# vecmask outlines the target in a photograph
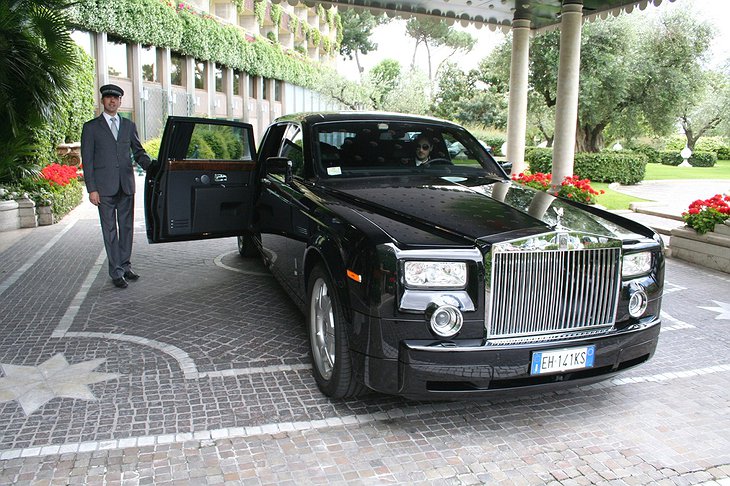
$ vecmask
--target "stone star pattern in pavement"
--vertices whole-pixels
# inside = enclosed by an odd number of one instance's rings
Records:
[[[70,365],[61,352],[37,366],[21,366],[9,364],[0,364],[1,368],[5,376],[0,378],[0,402],[17,400],[26,415],[30,415],[51,400],[57,397],[87,400],[97,400],[87,385],[118,378],[120,374],[92,372],[107,359],[102,358]]]
[[[699,306],[700,308],[720,313],[715,318],[715,320],[730,320],[730,304],[713,300],[714,303],[718,305],[718,307],[707,307]]]

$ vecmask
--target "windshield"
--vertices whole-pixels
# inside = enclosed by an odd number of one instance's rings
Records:
[[[452,176],[485,176],[502,179],[506,176],[499,166],[481,143],[463,129],[431,123],[388,121],[340,121],[318,124],[314,127],[315,157],[314,168],[320,177],[333,178],[344,178],[417,174],[440,174]]]

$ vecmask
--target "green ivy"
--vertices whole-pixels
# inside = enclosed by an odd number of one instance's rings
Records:
[[[77,68],[71,72],[72,81],[70,90],[63,92],[59,91],[54,110],[45,124],[31,130],[31,136],[37,148],[34,158],[41,167],[60,161],[56,152],[56,145],[66,142],[79,141],[83,124],[94,116],[93,98],[95,73],[93,61],[79,46],[74,46]]]
[[[202,61],[211,61],[255,75],[282,80],[300,86],[322,92],[323,81],[341,77],[334,71],[319,63],[303,59],[295,52],[284,52],[280,44],[273,44],[259,35],[253,39],[237,26],[219,24],[211,15],[201,14],[189,7],[177,8],[156,0],[114,0],[115,8],[109,8],[108,2],[97,0],[79,0],[71,12],[74,24],[85,30],[95,32],[108,32],[128,41],[169,48],[184,55],[188,55]],[[301,33],[315,46],[327,46],[318,30],[292,16],[290,20],[290,30],[295,32],[297,27],[301,27]],[[358,97],[359,90],[353,88],[340,91],[356,98],[339,99],[352,107],[365,101]],[[254,2],[254,11],[257,19],[262,25],[268,2],[261,0]],[[336,52],[341,41],[341,20],[337,14],[338,30],[338,42],[335,47],[330,42],[329,53]],[[281,9],[278,5],[272,7],[272,13]]]
[[[331,8],[327,10],[327,23],[332,30],[336,27],[336,17],[337,15],[334,8],[331,7]]]
[[[265,0],[254,0],[254,13],[258,24],[262,27],[264,23],[266,11],[266,7],[267,3]]]
[[[270,17],[274,25],[278,28],[281,23],[282,13],[283,11],[281,5],[271,4],[270,11]]]
[[[325,20],[326,18],[326,13],[324,8],[322,4],[321,3],[317,5],[317,15],[319,16],[320,20]]]

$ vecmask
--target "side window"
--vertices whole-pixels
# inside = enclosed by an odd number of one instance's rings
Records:
[[[247,131],[239,127],[225,125],[205,124],[196,124],[191,135],[186,155],[186,159],[211,160],[253,160]]]
[[[304,177],[304,168],[303,145],[302,131],[300,127],[296,125],[290,125],[282,141],[280,149],[279,156],[287,158],[292,161],[293,175],[301,177]]]

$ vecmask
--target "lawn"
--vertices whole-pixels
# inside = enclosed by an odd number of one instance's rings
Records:
[[[645,180],[691,179],[730,179],[730,160],[718,160],[714,167],[678,167],[659,164],[647,164],[646,171]]]

